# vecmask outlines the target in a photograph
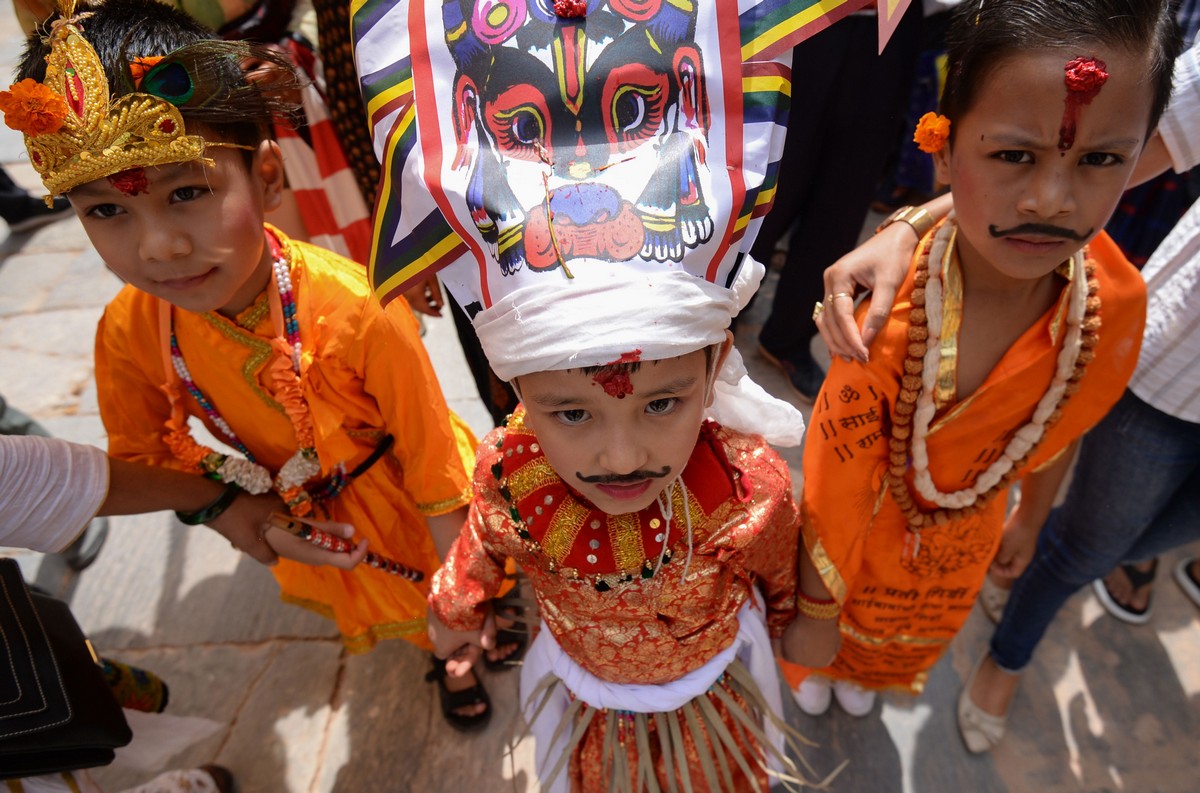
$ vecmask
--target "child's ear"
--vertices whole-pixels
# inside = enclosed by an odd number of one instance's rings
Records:
[[[275,140],[263,140],[255,151],[253,165],[253,172],[262,182],[264,212],[269,212],[278,208],[281,203],[284,184],[284,173],[281,150]]]
[[[947,185],[951,184],[950,177],[950,155],[951,143],[947,140],[945,145],[939,150],[932,154],[936,183],[943,185]]]

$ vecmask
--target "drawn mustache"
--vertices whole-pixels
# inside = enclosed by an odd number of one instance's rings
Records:
[[[670,474],[670,466],[664,466],[660,471],[656,472],[648,470],[638,470],[628,474],[617,474],[586,476],[577,472],[576,476],[580,481],[591,484],[629,484],[642,481],[647,479],[662,478]]]
[[[1084,242],[1093,234],[1094,228],[1084,234],[1080,234],[1070,229],[1045,224],[1027,223],[1008,229],[1000,229],[994,225],[989,225],[988,229],[990,234],[995,238],[1028,233],[1059,237],[1076,242]]]

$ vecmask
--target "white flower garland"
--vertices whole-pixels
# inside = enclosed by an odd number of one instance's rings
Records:
[[[223,482],[237,484],[246,492],[256,495],[265,493],[271,489],[272,479],[270,472],[263,466],[240,457],[229,455],[223,455],[223,459],[215,472]]]

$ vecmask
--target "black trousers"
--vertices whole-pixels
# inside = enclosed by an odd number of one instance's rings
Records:
[[[30,198],[29,194],[15,183],[4,169],[0,166],[0,217],[7,222],[23,219],[28,213]]]
[[[922,20],[921,3],[912,3],[881,56],[878,52],[877,21],[875,15],[853,15],[799,44],[793,51],[792,95],[788,130],[773,209],[766,217],[751,253],[761,262],[768,262],[780,238],[791,228],[788,256],[776,290],[772,311],[760,334],[760,342],[775,355],[805,356],[816,329],[811,320],[813,305],[823,299],[823,271],[856,245],[875,188],[899,136],[921,41]]]

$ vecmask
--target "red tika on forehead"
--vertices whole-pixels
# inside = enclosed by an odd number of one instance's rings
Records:
[[[1059,134],[1058,149],[1064,153],[1074,145],[1080,111],[1083,106],[1089,104],[1097,95],[1109,77],[1105,62],[1093,57],[1078,57],[1066,63],[1064,80],[1068,93],[1064,101],[1064,112]]]
[[[127,196],[133,197],[148,191],[148,181],[144,169],[140,167],[134,167],[106,177],[108,181],[117,189]]]
[[[604,368],[593,376],[593,382],[601,386],[608,395],[621,400],[627,395],[633,395],[633,389],[631,380],[627,371],[613,369],[620,365],[640,361],[641,349],[635,349],[634,351],[622,354],[619,358],[604,365]]]

